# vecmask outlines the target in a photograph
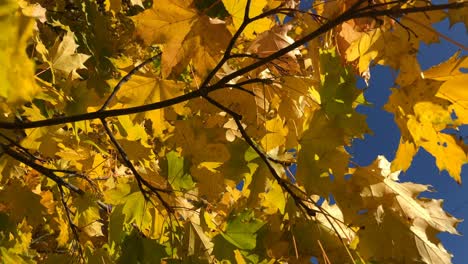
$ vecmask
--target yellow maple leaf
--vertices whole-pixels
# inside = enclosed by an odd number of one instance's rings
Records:
[[[428,79],[432,79],[440,81],[446,81],[458,78],[458,77],[468,75],[460,70],[463,68],[468,68],[468,56],[464,56],[459,58],[461,52],[457,52],[446,61],[429,69],[424,72],[424,78]]]
[[[266,192],[258,194],[261,201],[261,206],[265,208],[264,211],[267,214],[273,214],[279,211],[282,214],[284,214],[286,203],[286,199],[281,187],[277,182],[268,179],[266,186]]]
[[[286,137],[288,134],[288,128],[284,126],[284,123],[278,115],[276,118],[266,121],[265,125],[266,127],[267,133],[263,138],[261,141],[261,145],[267,152],[278,147],[283,145],[286,141]]]
[[[466,31],[468,32],[468,9],[466,6],[463,8],[453,9],[449,9],[448,12],[448,16],[450,20],[450,25],[452,26],[457,23],[462,22],[460,23],[464,23]],[[450,0],[447,2],[451,3],[458,2],[458,0]]]
[[[354,208],[359,204],[367,209],[358,217],[354,217],[353,222],[358,223],[364,227],[359,229],[356,233],[359,237],[357,248],[364,259],[385,260],[392,259],[402,263],[414,259],[421,259],[428,263],[450,263],[451,256],[439,243],[434,234],[438,232],[448,232],[452,234],[458,234],[455,226],[461,221],[442,210],[442,200],[429,199],[418,197],[420,193],[429,190],[430,186],[408,182],[400,182],[398,178],[399,172],[391,172],[391,165],[383,156],[379,156],[375,162],[367,167],[361,167],[356,169],[344,188],[349,189],[344,191],[342,185],[338,186],[334,193],[337,201],[344,213],[346,219],[352,218],[357,212],[347,209],[352,203]],[[405,253],[395,259],[394,250]],[[382,235],[388,236],[388,239],[382,239]],[[393,243],[397,238],[401,243]],[[391,250],[379,250],[383,248],[391,248]]]
[[[170,99],[183,94],[184,83],[170,80],[162,80],[149,73],[147,74],[135,74],[122,88],[116,95],[118,103],[113,107],[121,108],[139,106]],[[158,136],[162,136],[164,131],[170,126],[165,118],[165,110],[154,110],[131,116],[131,120],[135,123],[141,123],[144,119],[151,120],[153,132],[154,135]],[[147,138],[141,133],[144,133],[144,129],[141,125],[137,132],[137,127],[131,129],[128,125],[125,129],[129,129],[130,134],[135,138]],[[178,114],[183,114],[185,110],[184,107],[185,103],[182,103],[172,106],[172,109]],[[120,117],[119,120],[121,124],[128,124],[127,117]],[[113,86],[116,80],[113,80],[109,83]],[[126,71],[121,71],[123,75],[126,74]]]
[[[79,74],[75,71],[78,69],[85,69],[86,67],[83,63],[91,56],[81,53],[77,53],[78,46],[75,41],[75,37],[74,32],[68,31],[67,32],[61,41],[56,41],[56,42],[49,52],[50,56],[50,63],[52,69],[61,73],[67,77],[70,73],[73,79],[80,78]]]
[[[360,38],[352,42],[348,49],[346,51],[346,57],[348,61],[353,61],[359,59],[358,67],[360,74],[368,70],[370,62],[377,57],[378,53],[384,48],[384,42],[380,28],[372,31],[361,34]],[[343,27],[349,30],[347,27]]]
[[[462,124],[468,124],[468,92],[466,89],[466,85],[468,82],[468,74],[455,78],[442,84],[436,96],[446,99],[453,103],[448,107],[448,111],[455,114],[457,123]]]
[[[436,80],[445,82],[440,87],[436,95],[437,97],[445,99],[453,103],[447,108],[450,113],[454,112],[457,117],[455,121],[459,124],[468,124],[468,92],[465,88],[468,81],[468,74],[461,71],[462,68],[468,68],[468,56],[459,57],[460,52],[456,52],[450,59],[436,66],[435,66],[424,72],[424,78]]]
[[[437,167],[441,170],[447,170],[452,177],[459,183],[461,183],[461,167],[468,161],[466,153],[453,136],[437,131],[431,123],[425,122],[419,122],[414,118],[410,118],[408,121],[408,128],[416,145],[422,146],[425,149],[435,157]]]
[[[401,138],[400,141],[395,157],[395,158],[392,162],[392,171],[403,170],[401,171],[406,171],[411,165],[414,155],[416,155],[417,151],[418,150],[413,142]]]
[[[103,224],[97,221],[95,221],[83,227],[83,231],[89,236],[94,237],[104,236],[102,229]]]
[[[35,227],[43,223],[43,219],[42,215],[46,208],[41,204],[41,196],[33,192],[26,186],[18,180],[10,180],[10,181],[0,192],[0,202],[6,205],[8,209],[9,216],[13,221],[20,222],[26,217],[29,224]]]
[[[327,196],[329,193],[330,175],[334,175],[338,180],[346,173],[346,164],[348,163],[349,155],[342,146],[345,145],[345,131],[337,126],[334,120],[329,120],[324,111],[316,111],[309,123],[309,129],[306,130],[300,140],[300,149],[298,153],[297,168],[297,173],[296,177],[298,182],[304,186],[309,192],[323,196]]]
[[[223,0],[224,5],[227,11],[231,14],[233,21],[234,26],[236,31],[240,27],[244,19],[247,1],[248,0]],[[270,19],[266,18],[262,18],[251,23],[244,29],[243,34],[246,38],[250,39],[255,38],[256,34],[261,33],[269,29],[275,25]],[[263,7],[264,9],[268,2],[267,0],[258,0],[254,1],[251,1],[249,13],[249,18],[255,17],[263,12]]]
[[[392,168],[406,170],[409,166],[413,157],[417,152],[418,148],[422,147],[435,157],[437,166],[441,170],[447,170],[456,181],[460,183],[461,167],[468,162],[465,145],[461,141],[457,141],[452,135],[446,134],[443,130],[447,128],[456,128],[462,124],[466,124],[468,117],[466,109],[468,94],[463,88],[468,78],[460,69],[467,66],[468,62],[467,58],[458,58],[458,53],[446,61],[420,74],[414,69],[402,70],[397,80],[401,87],[394,90],[385,108],[395,114],[395,120],[401,131],[402,137],[395,163]]]
[[[442,132],[447,128],[455,128],[468,122],[468,94],[464,88],[468,78],[468,74],[462,72],[461,68],[468,67],[468,57],[459,58],[458,52],[448,60],[426,71],[418,77],[413,71],[402,72],[406,77],[399,78],[402,87],[393,91],[386,109],[395,113],[395,119],[402,132],[402,137],[392,169],[406,170],[409,166],[413,157],[417,152],[418,148],[422,147],[435,157],[437,166],[441,170],[447,170],[456,181],[460,183],[461,167],[468,162],[465,145],[461,141],[457,141],[453,136]],[[413,81],[403,80],[407,78],[417,79]]]
[[[53,226],[57,229],[58,235],[56,238],[56,240],[59,246],[61,246],[61,247],[66,245],[70,237],[70,233],[69,230],[70,228],[64,212],[62,211],[64,210],[59,207],[57,209],[58,217],[54,218],[54,221],[57,223]]]

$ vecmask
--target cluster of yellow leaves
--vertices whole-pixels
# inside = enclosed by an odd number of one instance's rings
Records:
[[[402,135],[400,145],[392,169],[397,170],[407,170],[411,164],[412,158],[421,146],[433,155],[440,170],[446,170],[457,182],[461,182],[460,174],[462,166],[467,163],[467,153],[463,142],[443,131],[448,128],[456,129],[461,125],[466,124],[466,110],[464,104],[468,95],[461,87],[468,75],[461,70],[466,67],[466,57],[459,58],[458,53],[445,62],[424,72],[420,68],[417,57],[417,51],[421,42],[429,44],[439,41],[439,34],[429,26],[446,18],[446,14],[442,11],[431,12],[430,16],[418,13],[407,15],[397,23],[390,20],[382,21],[383,25],[375,25],[375,20],[352,20],[343,24],[339,30],[338,45],[346,60],[355,64],[356,69],[364,78],[370,78],[369,67],[371,63],[387,65],[399,70],[399,74],[396,80],[398,87],[394,89],[385,109],[395,115],[395,120],[401,130]],[[410,31],[401,25],[411,29]],[[387,30],[392,27],[392,31]]]
[[[463,63],[467,57],[461,58],[456,54],[447,61],[424,72],[420,72],[420,77],[410,84],[406,85],[394,90],[385,109],[395,113],[395,119],[402,132],[402,137],[399,149],[397,153],[394,169],[407,169],[411,163],[412,157],[421,146],[435,157],[437,166],[441,170],[447,170],[456,181],[460,183],[461,166],[468,162],[466,149],[464,143],[453,135],[448,134],[443,131],[448,128],[455,128],[466,123],[466,111],[463,105],[468,95],[462,89],[462,81],[467,79],[468,75],[461,72],[461,68],[466,67]]]
[[[468,59],[457,55],[425,72],[421,71],[416,55],[421,41],[432,44],[439,37],[429,25],[448,17],[454,23],[467,20],[464,12],[458,11],[407,14],[399,20],[367,18],[349,20],[317,39],[228,82],[229,87],[209,92],[213,100],[242,116],[242,127],[264,154],[272,167],[268,167],[242,135],[233,117],[200,97],[162,109],[106,118],[116,139],[141,177],[136,179],[110,142],[99,120],[90,120],[13,132],[1,129],[1,133],[16,140],[38,158],[35,163],[55,171],[60,179],[84,191],[84,195],[76,194],[4,154],[0,160],[0,258],[7,263],[68,261],[75,249],[73,241],[78,240],[85,261],[91,263],[152,263],[180,261],[195,262],[266,263],[285,262],[308,263],[311,256],[326,256],[339,262],[355,259],[363,262],[404,262],[449,263],[451,256],[433,235],[439,232],[457,233],[455,228],[459,220],[443,212],[442,201],[418,197],[429,186],[398,181],[398,170],[407,170],[420,146],[433,155],[440,170],[445,170],[460,183],[461,167],[468,161],[465,143],[444,131],[467,124],[467,95],[462,86],[467,82]],[[197,90],[220,60],[235,33],[242,28],[231,54],[238,54],[221,65],[208,85],[286,47],[320,27],[323,22],[312,13],[331,20],[357,1],[329,1],[317,3],[287,17],[286,13],[299,6],[298,1],[197,0],[119,1],[44,1],[10,0],[0,4],[0,25],[7,29],[0,37],[0,105],[4,113],[0,119],[30,121],[97,111],[118,82],[142,61],[160,51],[162,55],[128,78],[108,106],[110,110],[141,106],[171,99]],[[370,79],[369,68],[375,64],[388,65],[400,70],[393,92],[385,108],[394,114],[402,136],[395,160],[391,164],[382,157],[368,167],[349,168],[351,155],[346,148],[369,131],[364,116],[356,111],[357,106],[366,104],[362,90],[357,88],[355,74]],[[291,8],[275,16],[254,18],[277,7]],[[397,8],[400,3],[373,1],[381,9]],[[256,78],[269,79],[265,81],[235,87]],[[299,198],[308,209],[306,218],[299,208]],[[407,7],[423,5],[417,2],[403,4]],[[412,34],[400,24],[406,25],[417,34]],[[2,146],[10,143],[1,137]],[[288,166],[295,163],[296,173]],[[251,3],[248,15],[245,5]],[[273,169],[279,178],[272,177]]]

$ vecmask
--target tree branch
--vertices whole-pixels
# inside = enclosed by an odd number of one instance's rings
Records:
[[[168,203],[164,200],[160,194],[161,191],[166,193],[170,192],[170,191],[154,187],[141,176],[133,164],[130,160],[125,151],[113,134],[106,121],[104,118],[100,118],[101,122],[105,130],[111,141],[116,148],[123,160],[126,165],[132,172],[137,181],[139,188],[145,199],[145,200],[149,200],[148,194],[144,187],[148,188],[151,192],[155,194],[156,196],[168,213],[173,213],[174,211]]]
[[[84,191],[72,184],[65,181],[60,177],[55,174],[53,170],[42,166],[36,163],[32,160],[27,158],[13,150],[9,147],[3,144],[0,145],[3,152],[9,156],[25,164],[35,170],[39,172],[55,182],[60,186],[63,186],[72,191],[80,195],[84,195],[85,193]]]
[[[197,97],[201,96],[200,90],[196,90],[191,92],[177,97],[162,101],[150,104],[139,106],[127,108],[120,109],[108,110],[100,112],[99,111],[71,116],[57,117],[49,119],[42,120],[30,122],[22,122],[24,123],[16,122],[17,123],[9,122],[0,122],[0,128],[5,129],[25,129],[42,127],[65,124],[67,123],[111,117],[131,114],[143,112],[160,109],[184,102]]]
[[[229,58],[230,51],[225,53],[222,59],[205,80],[200,88],[202,90],[196,90],[180,96],[166,100],[150,104],[134,107],[113,110],[99,111],[72,116],[58,117],[43,120],[24,123],[0,122],[0,128],[5,129],[25,129],[57,125],[74,122],[111,117],[131,114],[160,109],[193,99],[200,96],[204,93],[208,94],[209,92],[224,88],[227,83],[235,78],[245,74],[274,60],[301,46],[332,29],[338,25],[348,20],[356,18],[378,16],[397,16],[403,14],[448,9],[455,9],[468,6],[468,2],[456,2],[448,4],[437,5],[433,5],[422,7],[415,7],[400,9],[378,10],[374,10],[363,12],[355,12],[357,7],[365,1],[361,0],[353,6],[335,19],[329,21],[313,32],[290,45],[245,67],[223,77],[212,86],[207,85],[211,79],[221,67]],[[274,14],[277,10],[273,9],[253,18],[249,20],[250,22]],[[232,43],[229,45],[234,45],[235,41],[233,36]],[[239,37],[241,32],[238,30]]]

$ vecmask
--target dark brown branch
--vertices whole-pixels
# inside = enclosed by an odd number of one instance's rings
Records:
[[[254,92],[243,87],[242,86],[247,84],[260,83],[267,84],[271,84],[273,81],[269,79],[255,78],[234,84],[227,84],[223,87],[232,88],[234,88],[240,90],[249,94],[253,96],[255,96],[255,94]]]
[[[64,208],[65,212],[69,226],[73,233],[74,239],[77,242],[78,254],[81,259],[83,256],[83,252],[79,240],[78,228],[73,222],[71,216],[71,212],[69,208],[65,199],[65,194],[64,187],[75,193],[79,195],[84,195],[84,191],[77,187],[65,181],[60,177],[55,174],[55,171],[60,171],[58,170],[50,169],[42,166],[34,162],[37,160],[34,156],[29,156],[31,155],[28,150],[20,146],[20,149],[25,152],[21,154],[13,150],[8,146],[1,144],[0,147],[2,149],[2,153],[5,153],[16,160],[21,162],[35,170],[44,175],[55,182],[59,190],[61,203]]]
[[[204,99],[205,99],[213,105],[225,112],[231,116],[235,119],[242,120],[242,116],[239,114],[233,111],[227,107],[224,106],[215,100],[209,97],[210,96],[205,96]]]
[[[29,156],[31,155],[27,149],[21,146],[22,153],[19,153],[12,149],[8,146],[1,144],[0,147],[2,149],[2,153],[4,153],[18,161],[26,165],[42,174],[48,178],[54,181],[59,187],[62,186],[79,195],[84,195],[85,191],[74,185],[64,180],[65,177],[60,177],[54,173],[56,172],[69,174],[67,175],[72,176],[77,176],[87,181],[93,189],[97,190],[97,188],[93,182],[89,178],[82,174],[80,174],[70,170],[65,170],[53,169],[47,168],[39,164],[35,163],[36,160],[40,160],[33,156]],[[101,208],[107,211],[109,209],[109,205],[108,205],[103,202],[98,200],[97,203]]]
[[[7,136],[0,132],[0,136],[6,140],[13,146],[19,149],[19,151],[32,160],[37,160],[43,162],[45,162],[44,161],[35,156],[31,153],[30,153],[28,149],[25,148],[15,141]]]
[[[227,87],[239,90],[249,94],[253,96],[255,96],[255,93],[254,92],[243,87],[239,85],[235,84],[229,85],[229,84],[225,86]]]
[[[42,127],[65,124],[68,123],[96,119],[118,116],[131,114],[143,112],[160,109],[184,102],[197,97],[201,96],[200,90],[196,90],[191,92],[177,97],[162,101],[150,104],[134,107],[119,109],[112,110],[108,110],[100,112],[99,111],[77,115],[71,116],[58,117],[37,121],[20,123],[18,122],[15,123],[11,122],[0,122],[0,128],[5,129],[25,129]]]
[[[395,4],[400,5],[404,3],[404,2],[397,0],[395,1],[386,2],[380,3],[376,3],[370,4],[364,7],[357,10],[358,11],[372,10],[376,10],[376,8],[381,7],[388,7],[393,4]]]
[[[288,167],[294,164],[296,164],[296,160],[295,159],[293,160],[281,160],[274,158],[270,156],[267,156],[268,160],[270,160],[272,162]]]

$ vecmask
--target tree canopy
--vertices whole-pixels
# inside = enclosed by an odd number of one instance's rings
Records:
[[[451,263],[451,255],[435,236],[442,231],[457,235],[456,225],[461,221],[442,210],[442,200],[419,197],[431,186],[399,180],[399,173],[408,169],[415,154],[422,148],[434,156],[437,167],[461,184],[461,167],[467,163],[467,146],[457,133],[459,127],[468,123],[468,58],[457,52],[445,62],[423,71],[418,60],[420,45],[438,42],[442,37],[465,52],[467,47],[448,38],[433,28],[433,24],[448,18],[451,24],[462,23],[468,31],[468,2],[451,0],[446,3],[424,0],[329,0],[305,1],[283,0],[6,0],[0,2],[0,109],[0,258],[3,263],[65,263],[71,260],[86,263],[306,263],[314,256],[322,263]],[[370,69],[376,65],[390,66],[398,72],[392,93],[384,109],[393,114],[401,134],[400,143],[393,162],[380,155],[366,168],[353,163],[348,148],[356,140],[371,132],[367,125],[366,116],[356,111],[357,106],[370,107],[363,90],[356,82],[371,80]]]

